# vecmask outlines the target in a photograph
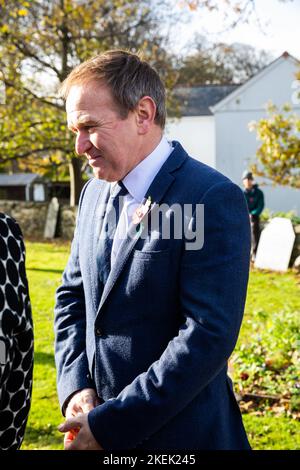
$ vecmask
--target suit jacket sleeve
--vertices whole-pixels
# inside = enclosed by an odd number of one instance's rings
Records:
[[[160,429],[173,417],[185,408],[201,391],[226,365],[236,343],[243,314],[247,287],[249,267],[250,235],[248,211],[243,194],[239,187],[228,181],[216,184],[207,191],[200,202],[204,205],[204,247],[198,251],[184,250],[181,263],[180,292],[180,304],[185,321],[181,326],[176,337],[170,341],[160,358],[150,366],[148,370],[136,377],[132,383],[125,387],[117,397],[107,401],[90,412],[88,417],[91,430],[95,437],[104,449],[126,449],[134,447]]]
[[[78,245],[80,222],[80,211],[84,194],[87,186],[91,180],[86,183],[82,191],[79,203],[75,232],[71,248],[71,253],[65,270],[63,274],[62,283],[56,292],[55,321],[54,320],[55,336],[55,357],[57,372],[57,384],[58,394],[63,413],[68,400],[74,392],[89,387],[96,388],[89,375],[89,369],[86,354],[86,329],[85,300],[82,279],[79,262],[79,243]]]

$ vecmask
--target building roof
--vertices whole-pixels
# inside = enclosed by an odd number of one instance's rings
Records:
[[[43,178],[38,174],[32,173],[17,173],[15,174],[0,174],[0,186],[26,186],[29,184],[33,183],[35,180],[39,181]]]
[[[182,116],[200,116],[211,115],[213,114],[209,108],[222,100],[228,95],[239,87],[240,85],[232,85],[205,85],[193,87],[178,87],[174,93],[180,104],[180,112]]]
[[[284,61],[288,60],[292,62],[298,67],[300,63],[299,60],[285,51],[283,54],[266,66],[264,67],[254,75],[247,80],[236,89],[231,91],[230,96],[226,95],[213,105],[211,105],[211,110],[213,114],[217,111],[221,109],[231,100],[241,95],[247,88],[251,86],[257,81],[261,79],[265,74],[274,69]]]
[[[173,92],[179,103],[181,116],[199,116],[212,115],[230,100],[235,97],[240,95],[248,86],[250,86],[262,77],[268,71],[275,67],[284,60],[290,60],[297,64],[300,64],[298,60],[287,52],[285,51],[282,55],[263,68],[257,73],[242,84],[214,85],[204,85],[191,87],[187,86],[179,87]]]

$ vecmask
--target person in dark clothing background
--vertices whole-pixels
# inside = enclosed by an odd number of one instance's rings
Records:
[[[264,196],[263,192],[259,189],[258,184],[254,184],[254,179],[252,173],[249,171],[245,171],[242,177],[244,188],[244,193],[247,203],[249,212],[251,227],[251,260],[254,261],[256,255],[260,233],[260,215],[264,208]]]

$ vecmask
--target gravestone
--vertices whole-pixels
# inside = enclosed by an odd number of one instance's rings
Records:
[[[58,200],[56,197],[52,198],[49,204],[47,214],[44,232],[44,238],[54,238],[55,236],[58,218],[59,210],[59,205]]]
[[[277,217],[274,217],[264,229],[261,234],[254,264],[255,268],[265,269],[277,271],[286,271],[288,268],[293,247],[295,239],[295,235],[292,223],[289,219]]]

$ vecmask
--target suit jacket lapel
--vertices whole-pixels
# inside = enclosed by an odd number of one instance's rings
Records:
[[[99,190],[98,197],[95,198],[95,204],[93,212],[92,223],[92,240],[90,256],[91,270],[90,272],[91,282],[94,287],[94,298],[96,303],[95,307],[97,310],[102,292],[102,285],[100,285],[99,273],[98,268],[98,261],[97,254],[99,238],[105,213],[106,206],[110,195],[110,186],[111,185],[99,180]]]
[[[142,220],[149,217],[150,212],[154,211],[161,201],[175,178],[172,173],[183,164],[188,155],[186,153],[178,142],[173,142],[174,149],[154,179],[145,196],[145,201],[149,197],[151,197],[152,204],[150,209]],[[99,314],[102,307],[117,280],[123,269],[134,247],[141,235],[142,231],[136,231],[136,226],[131,224],[127,238],[123,241],[120,247],[118,258],[113,265],[104,288],[101,298],[97,314]]]

